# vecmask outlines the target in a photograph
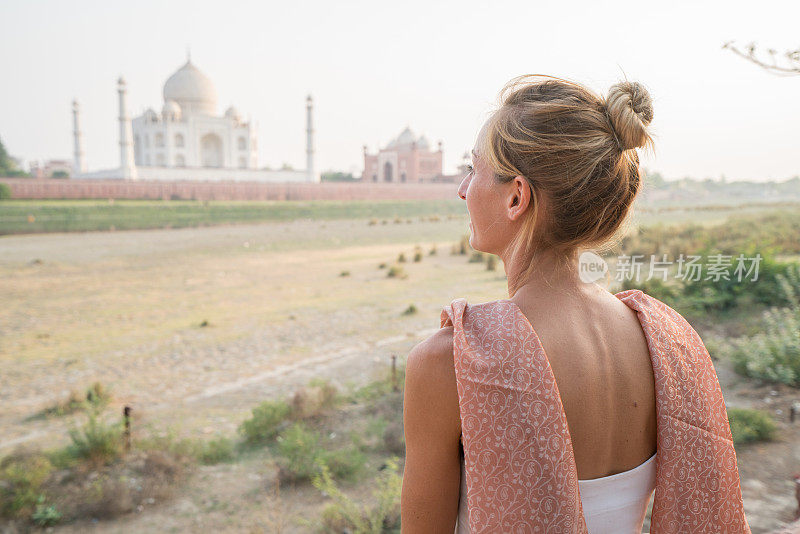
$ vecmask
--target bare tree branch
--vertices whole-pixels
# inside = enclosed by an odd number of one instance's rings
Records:
[[[733,43],[735,41],[729,41],[723,44],[722,48],[730,50],[736,54],[761,67],[770,73],[782,76],[800,75],[800,47],[796,50],[789,50],[782,55],[786,57],[786,66],[778,64],[776,57],[777,51],[774,49],[767,49],[771,62],[760,59],[756,53],[756,43],[749,43],[743,50],[738,49]]]

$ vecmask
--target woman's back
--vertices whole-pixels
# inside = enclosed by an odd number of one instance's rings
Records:
[[[531,297],[521,296],[513,301],[538,335],[556,380],[572,440],[578,476],[581,480],[598,478],[626,471],[642,464],[656,452],[656,422],[654,377],[649,349],[636,313],[612,294],[594,284],[587,284],[579,295],[538,294]]]

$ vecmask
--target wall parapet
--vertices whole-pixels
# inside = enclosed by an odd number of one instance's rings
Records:
[[[287,183],[190,181],[92,180],[9,178],[0,178],[0,183],[8,184],[14,199],[124,199],[221,200],[341,200],[406,200],[457,199],[458,183],[445,183],[394,184],[390,183],[345,183],[339,182],[317,183]]]

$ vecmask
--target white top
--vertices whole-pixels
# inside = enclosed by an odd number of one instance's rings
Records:
[[[640,465],[627,471],[595,479],[578,480],[580,494],[585,520],[589,534],[640,534],[650,499],[655,489],[656,479],[656,453]],[[463,456],[461,462],[461,485],[456,534],[469,534],[467,511],[466,486]]]

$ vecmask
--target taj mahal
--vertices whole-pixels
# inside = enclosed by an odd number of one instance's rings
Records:
[[[314,169],[313,125],[312,120],[313,102],[310,94],[306,99],[306,170],[270,170],[258,168],[257,133],[251,121],[246,121],[235,107],[231,106],[222,115],[218,114],[216,89],[212,81],[187,58],[186,63],[167,79],[163,87],[164,102],[159,113],[150,108],[131,120],[127,107],[127,84],[122,77],[118,81],[120,167],[116,168],[87,172],[80,120],[80,109],[77,101],[73,101],[74,178],[84,179],[247,181],[270,182],[320,182],[320,176]]]

